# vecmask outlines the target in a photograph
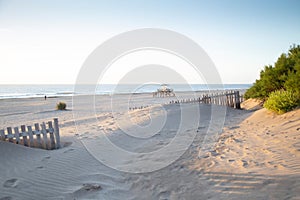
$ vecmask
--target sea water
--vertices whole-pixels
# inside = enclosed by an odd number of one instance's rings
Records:
[[[51,97],[68,96],[90,94],[104,95],[107,94],[116,94],[137,93],[135,94],[144,93],[151,93],[156,91],[160,88],[160,84],[147,84],[143,85],[131,84],[124,84],[120,85],[110,84],[103,84],[101,85],[80,85],[82,86],[74,85],[0,85],[0,99],[19,98],[24,98],[45,97],[43,96]],[[200,91],[223,90],[245,90],[251,87],[251,84],[227,84],[221,85],[193,84],[190,85],[186,84],[169,84],[168,87],[173,89],[175,93],[176,92]]]

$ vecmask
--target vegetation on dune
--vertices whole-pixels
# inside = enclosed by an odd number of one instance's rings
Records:
[[[270,94],[268,98],[264,104],[264,107],[275,112],[279,114],[282,114],[289,111],[293,110],[298,104],[298,100],[296,96],[292,91],[276,90]]]
[[[67,107],[66,103],[62,102],[60,102],[56,104],[56,109],[59,110],[66,110],[66,105]]]
[[[283,113],[291,110],[295,108],[300,105],[300,45],[293,45],[287,54],[282,54],[277,60],[274,66],[270,65],[266,66],[260,73],[260,79],[256,80],[252,87],[247,90],[245,94],[246,99],[252,98],[256,98],[260,99],[265,100],[264,108],[265,107],[270,110],[274,111],[278,113]]]

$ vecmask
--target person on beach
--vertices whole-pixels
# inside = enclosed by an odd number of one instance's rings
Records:
[[[45,95],[44,97],[46,101],[47,97],[47,96]]]

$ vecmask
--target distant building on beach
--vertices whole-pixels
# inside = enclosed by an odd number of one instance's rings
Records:
[[[175,96],[174,90],[171,88],[166,84],[163,84],[160,86],[161,87],[156,90],[158,91],[153,92],[153,97],[162,97],[171,96]]]

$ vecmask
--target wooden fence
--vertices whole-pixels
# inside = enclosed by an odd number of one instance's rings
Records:
[[[225,106],[232,107],[237,109],[241,109],[241,104],[244,100],[244,98],[242,94],[241,96],[239,91],[224,91],[226,92],[216,93],[204,94],[200,97],[196,98],[192,98],[180,99],[180,97],[175,100],[170,100],[169,103],[164,103],[166,104],[170,104],[189,103],[197,103],[212,104]],[[129,110],[133,110],[146,108],[150,106],[151,105],[146,105],[148,106],[129,107]]]
[[[240,105],[243,100],[243,96],[240,95],[239,91],[226,91],[228,92],[212,94],[203,95],[202,98],[202,102],[206,104],[211,104],[222,105],[235,108],[237,109],[241,109],[241,107]]]
[[[193,99],[189,99],[173,100],[169,102],[169,104],[180,103],[199,103],[210,104],[221,105],[231,107],[238,109],[241,109],[241,105],[240,107],[241,102],[243,102],[243,96],[240,95],[239,91],[225,91],[227,92],[219,93],[203,94],[202,97],[195,98]]]
[[[32,126],[27,126],[27,130],[26,132],[26,127],[25,125],[21,125],[21,130],[19,127],[15,127],[12,129],[11,127],[7,127],[7,129],[6,134],[4,129],[0,130],[0,140],[5,141],[7,141],[18,144],[23,144],[24,146],[33,147],[51,150],[53,149],[57,149],[61,147],[60,140],[59,130],[58,119],[54,117],[53,124],[52,121],[47,122],[48,127],[44,121],[42,124],[36,123],[34,125],[34,129],[33,131]],[[49,139],[47,135],[47,133],[49,135]]]

